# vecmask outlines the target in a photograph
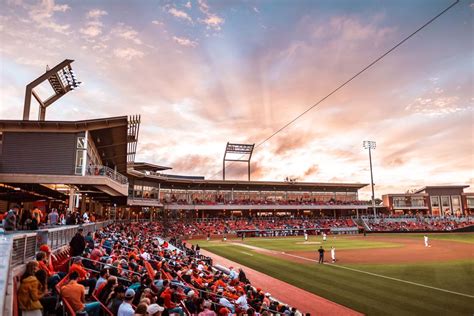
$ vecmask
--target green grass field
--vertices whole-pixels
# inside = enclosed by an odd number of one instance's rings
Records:
[[[330,265],[319,265],[311,263],[296,263],[283,256],[280,258],[256,252],[249,248],[233,244],[216,242],[196,241],[204,249],[289,283],[313,293],[368,315],[474,315],[474,298],[437,290],[442,289],[474,296],[474,260],[461,260],[433,263],[393,264],[345,264],[340,266],[439,288],[433,289],[367,274]],[[284,251],[295,250],[302,251],[307,250],[314,251],[319,244],[301,245],[302,237],[290,237],[286,238],[247,238],[245,244],[261,248]],[[328,237],[325,247],[333,245],[338,249],[354,249],[400,247],[399,243],[390,243],[362,238]],[[429,234],[431,240],[435,239],[474,244],[474,234]],[[398,235],[381,235],[381,237],[390,237],[415,238],[422,243],[422,234]],[[322,238],[312,237],[309,241],[320,241]]]

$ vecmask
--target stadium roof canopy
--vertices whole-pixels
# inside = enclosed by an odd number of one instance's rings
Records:
[[[129,144],[137,141],[138,135],[138,130],[134,133],[130,131],[130,125],[138,124],[136,119],[129,121],[127,116],[116,117],[76,121],[40,121],[18,120],[0,120],[0,132],[17,132],[72,133],[85,131],[89,131],[104,163],[112,168],[116,167],[118,172],[126,174],[127,168],[127,157],[134,156],[134,152],[129,152],[130,148],[134,151],[134,147]]]
[[[189,190],[219,190],[252,191],[291,191],[314,192],[354,192],[368,185],[359,183],[326,183],[304,182],[262,181],[248,181],[226,180],[183,179],[179,179],[172,177],[168,177],[164,174],[148,174],[135,170],[128,170],[128,177],[159,183],[161,188],[165,188]]]
[[[145,171],[157,172],[158,171],[168,170],[173,169],[170,167],[162,166],[150,163],[144,162],[135,162],[130,166],[128,166],[136,170]]]
[[[440,185],[436,186],[426,186],[422,188],[415,191],[414,193],[422,193],[426,191],[426,190],[435,189],[464,189],[469,187],[469,185]]]
[[[17,202],[34,201],[43,199],[56,200],[63,200],[66,198],[65,194],[55,190],[49,188],[40,184],[13,184],[15,185],[0,184],[0,200],[13,201]]]

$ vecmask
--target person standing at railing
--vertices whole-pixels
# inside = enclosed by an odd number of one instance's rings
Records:
[[[83,229],[81,228],[80,227],[75,235],[71,240],[69,244],[71,249],[71,256],[73,257],[80,256],[82,255],[84,251],[86,246],[86,242],[84,237],[83,234]]]
[[[8,212],[3,220],[4,222],[3,226],[5,230],[9,231],[13,231],[17,229],[17,216],[19,209],[20,208],[16,205],[13,205]]]
[[[56,209],[54,207],[51,212],[48,215],[48,224],[51,225],[57,225],[59,220],[59,215]]]
[[[89,223],[89,215],[88,211],[85,211],[83,215],[82,216],[83,223]]]
[[[35,207],[32,212],[32,220],[36,220],[38,227],[41,223],[41,220],[43,216],[42,212],[41,211],[38,207]]]

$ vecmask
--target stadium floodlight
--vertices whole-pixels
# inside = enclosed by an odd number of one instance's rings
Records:
[[[371,177],[371,181],[372,199],[372,205],[373,209],[374,217],[377,217],[376,210],[374,192],[373,173],[372,168],[371,151],[372,149],[376,149],[376,142],[374,141],[363,141],[363,148],[369,150],[370,173]]]
[[[82,82],[78,81],[76,75],[71,67],[72,60],[67,59],[52,68],[47,67],[45,73],[28,84],[26,87],[24,106],[23,120],[29,120],[31,101],[31,95],[39,102],[39,107],[38,120],[43,121],[45,120],[46,108],[67,93],[75,90],[81,86]],[[49,97],[45,100],[42,100],[34,90],[34,88],[41,84],[48,79],[54,93],[54,94]]]
[[[227,142],[226,148],[223,160],[223,180],[225,180],[225,164],[227,161],[238,162],[247,162],[248,166],[248,181],[250,181],[250,176],[251,172],[250,167],[250,162],[255,144],[243,144],[231,143]],[[228,154],[231,154],[232,158],[227,157]]]

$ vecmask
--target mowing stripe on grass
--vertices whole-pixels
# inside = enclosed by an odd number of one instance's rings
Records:
[[[331,267],[344,269],[366,274],[382,278],[389,279],[395,281],[401,282],[414,285],[444,292],[462,296],[470,298],[474,298],[474,296],[472,295],[467,294],[448,290],[435,287],[422,284],[395,278],[382,275],[369,272],[365,271],[338,265],[326,264],[326,265]],[[282,252],[282,254],[289,256],[314,262],[319,262],[316,260],[307,258],[300,256],[289,254]]]

